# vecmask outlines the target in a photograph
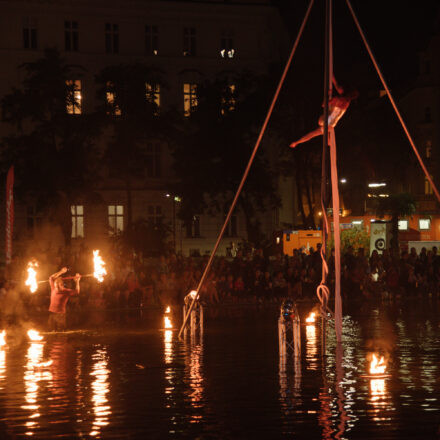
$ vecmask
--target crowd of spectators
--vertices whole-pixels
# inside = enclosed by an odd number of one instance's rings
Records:
[[[102,284],[91,278],[82,278],[81,283],[81,294],[69,301],[69,308],[112,309],[148,307],[182,304],[184,296],[197,287],[209,257],[184,257],[173,254],[156,258],[145,258],[140,255],[121,253],[110,253],[103,256],[109,273]],[[200,293],[202,299],[206,304],[229,303],[254,303],[277,302],[288,296],[295,300],[314,299],[316,289],[322,278],[320,249],[307,252],[296,249],[291,256],[283,255],[266,256],[260,248],[246,253],[239,251],[235,257],[216,256]],[[342,271],[341,278],[343,298],[347,300],[363,298],[411,296],[417,295],[436,296],[440,288],[440,257],[435,249],[428,251],[424,248],[418,255],[414,249],[401,252],[397,258],[385,250],[380,256],[375,250],[369,257],[361,247],[356,251],[350,246],[342,255],[341,263]],[[36,293],[31,294],[24,284],[26,276],[26,259],[16,259],[3,275],[0,292],[0,307],[3,315],[18,313],[27,309],[42,311],[48,308],[50,291],[48,283],[41,283]],[[91,251],[84,248],[74,253],[39,256],[39,279],[47,279],[49,275],[64,266],[71,268],[71,273],[79,272],[83,274],[93,272]],[[332,251],[328,261],[329,272],[328,283],[332,290],[334,282],[334,259]]]

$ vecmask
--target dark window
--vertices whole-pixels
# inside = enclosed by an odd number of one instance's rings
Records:
[[[425,110],[425,122],[432,122],[431,112],[431,108],[430,107],[426,107]]]
[[[151,55],[158,55],[158,30],[157,26],[154,26],[146,25],[145,30],[145,46],[146,54]]]
[[[78,51],[79,47],[78,22],[74,21],[65,21],[65,50],[68,51]]]
[[[160,205],[149,205],[148,208],[148,220],[154,224],[159,224],[162,218],[162,209]]]
[[[34,50],[37,49],[37,31],[36,24],[35,20],[29,19],[28,18],[24,20],[23,29],[23,47],[26,49],[30,49]]]
[[[223,30],[221,34],[220,43],[220,54],[222,58],[228,59],[233,58],[235,53],[234,43],[233,32],[232,30]]]
[[[118,24],[110,23],[106,23],[105,26],[105,45],[106,53],[119,53],[119,28]]]
[[[236,237],[237,235],[237,217],[236,215],[232,215],[228,224],[225,231],[225,236],[230,237]]]
[[[186,56],[195,56],[196,54],[196,29],[192,27],[190,28],[185,27],[184,29],[183,36],[183,55]]]
[[[159,143],[149,142],[146,147],[146,177],[161,177],[161,151]]]

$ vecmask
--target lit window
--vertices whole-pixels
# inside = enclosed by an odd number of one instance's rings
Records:
[[[433,189],[431,184],[428,178],[428,177],[425,176],[425,180],[424,191],[425,195],[432,195],[433,193]],[[433,179],[433,177],[431,174],[431,179]]]
[[[108,114],[112,114],[118,116],[122,114],[120,107],[116,104],[115,99],[114,85],[110,82],[107,82],[106,101],[107,105],[109,108]]]
[[[408,220],[399,220],[398,223],[398,229],[401,230],[405,231],[408,230],[408,226],[409,224]]]
[[[429,230],[430,228],[430,219],[419,219],[419,230]]]
[[[76,21],[65,21],[65,50],[68,51],[78,51],[79,45],[78,22]]]
[[[196,54],[196,29],[192,27],[185,27],[183,31],[183,55],[186,56],[195,56]]]
[[[200,236],[200,216],[196,215],[194,216],[193,216],[191,220],[186,223],[186,234],[187,238],[199,238]]]
[[[66,106],[66,110],[68,114],[82,114],[82,101],[81,80],[67,80],[66,83],[67,89]]]
[[[186,117],[190,116],[191,112],[196,108],[198,104],[197,93],[197,84],[191,83],[185,83],[183,84],[184,106],[184,116]]]
[[[220,54],[222,58],[226,58],[226,59],[234,57],[235,53],[233,38],[233,31],[231,30],[223,30],[221,34],[220,43]]]
[[[156,104],[157,108],[158,111],[160,107],[160,85],[158,84],[146,83],[146,92],[147,100],[151,102]]]
[[[226,87],[222,96],[221,101],[221,114],[223,115],[226,113],[231,112],[235,110],[236,102],[236,94],[235,92],[236,88],[234,84],[231,84]]]
[[[77,238],[84,237],[84,212],[83,205],[73,205],[72,204],[71,209],[72,229],[71,238]]]
[[[30,49],[34,50],[37,49],[37,28],[35,19],[25,18],[23,24],[23,45],[24,49]]]
[[[146,54],[149,55],[158,55],[158,30],[157,26],[154,26],[146,25],[145,30],[145,46]]]
[[[118,24],[110,23],[105,23],[105,47],[106,53],[119,53],[119,28]]]
[[[148,220],[154,224],[158,224],[160,221],[162,217],[162,210],[161,206],[157,205],[156,206],[150,205],[148,207]]]
[[[115,235],[122,232],[124,228],[124,207],[121,205],[108,205],[108,213],[109,229],[110,235]]]
[[[161,151],[160,144],[155,142],[148,142],[146,146],[145,168],[145,172],[147,177],[161,177]]]

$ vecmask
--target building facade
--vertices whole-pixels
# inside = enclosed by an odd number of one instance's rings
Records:
[[[65,108],[73,116],[78,113],[91,112],[98,104],[96,94],[95,75],[107,66],[139,61],[163,70],[167,89],[149,89],[160,109],[174,107],[185,114],[197,103],[197,84],[220,73],[247,70],[257,73],[264,73],[269,65],[284,60],[289,43],[287,33],[277,10],[266,1],[203,1],[95,0],[61,1],[23,0],[0,0],[0,98],[22,83],[24,72],[17,66],[43,58],[45,48],[56,48],[68,64],[82,66],[82,79],[72,78],[75,105]],[[177,217],[179,206],[179,194],[169,194],[170,183],[175,181],[172,171],[172,156],[165,146],[152,142],[148,145],[149,163],[146,179],[142,185],[134,188],[131,205],[134,220],[163,218],[172,228],[172,241],[176,251],[185,254],[210,252],[223,222],[223,216],[201,214],[195,217],[192,227],[184,227]],[[108,236],[124,229],[127,223],[127,194],[117,179],[108,179],[99,187],[103,202],[92,204],[79,200],[71,200],[72,232],[73,242],[84,242],[91,246],[103,243]],[[26,241],[40,239],[43,246],[55,246],[61,239],[49,229],[35,205],[16,203],[15,212],[14,236],[18,246],[26,246]],[[219,251],[224,254],[231,242],[237,242],[246,237],[243,219],[238,212],[232,220]],[[278,227],[275,212],[269,212],[261,218],[264,232],[269,234]],[[2,137],[11,128],[3,124],[0,128]],[[107,93],[107,101],[113,97]]]

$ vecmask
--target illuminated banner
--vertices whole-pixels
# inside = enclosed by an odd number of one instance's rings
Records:
[[[12,259],[12,240],[14,217],[13,189],[14,179],[14,169],[12,165],[9,170],[7,175],[6,186],[6,245],[5,250],[6,264],[10,264]]]

